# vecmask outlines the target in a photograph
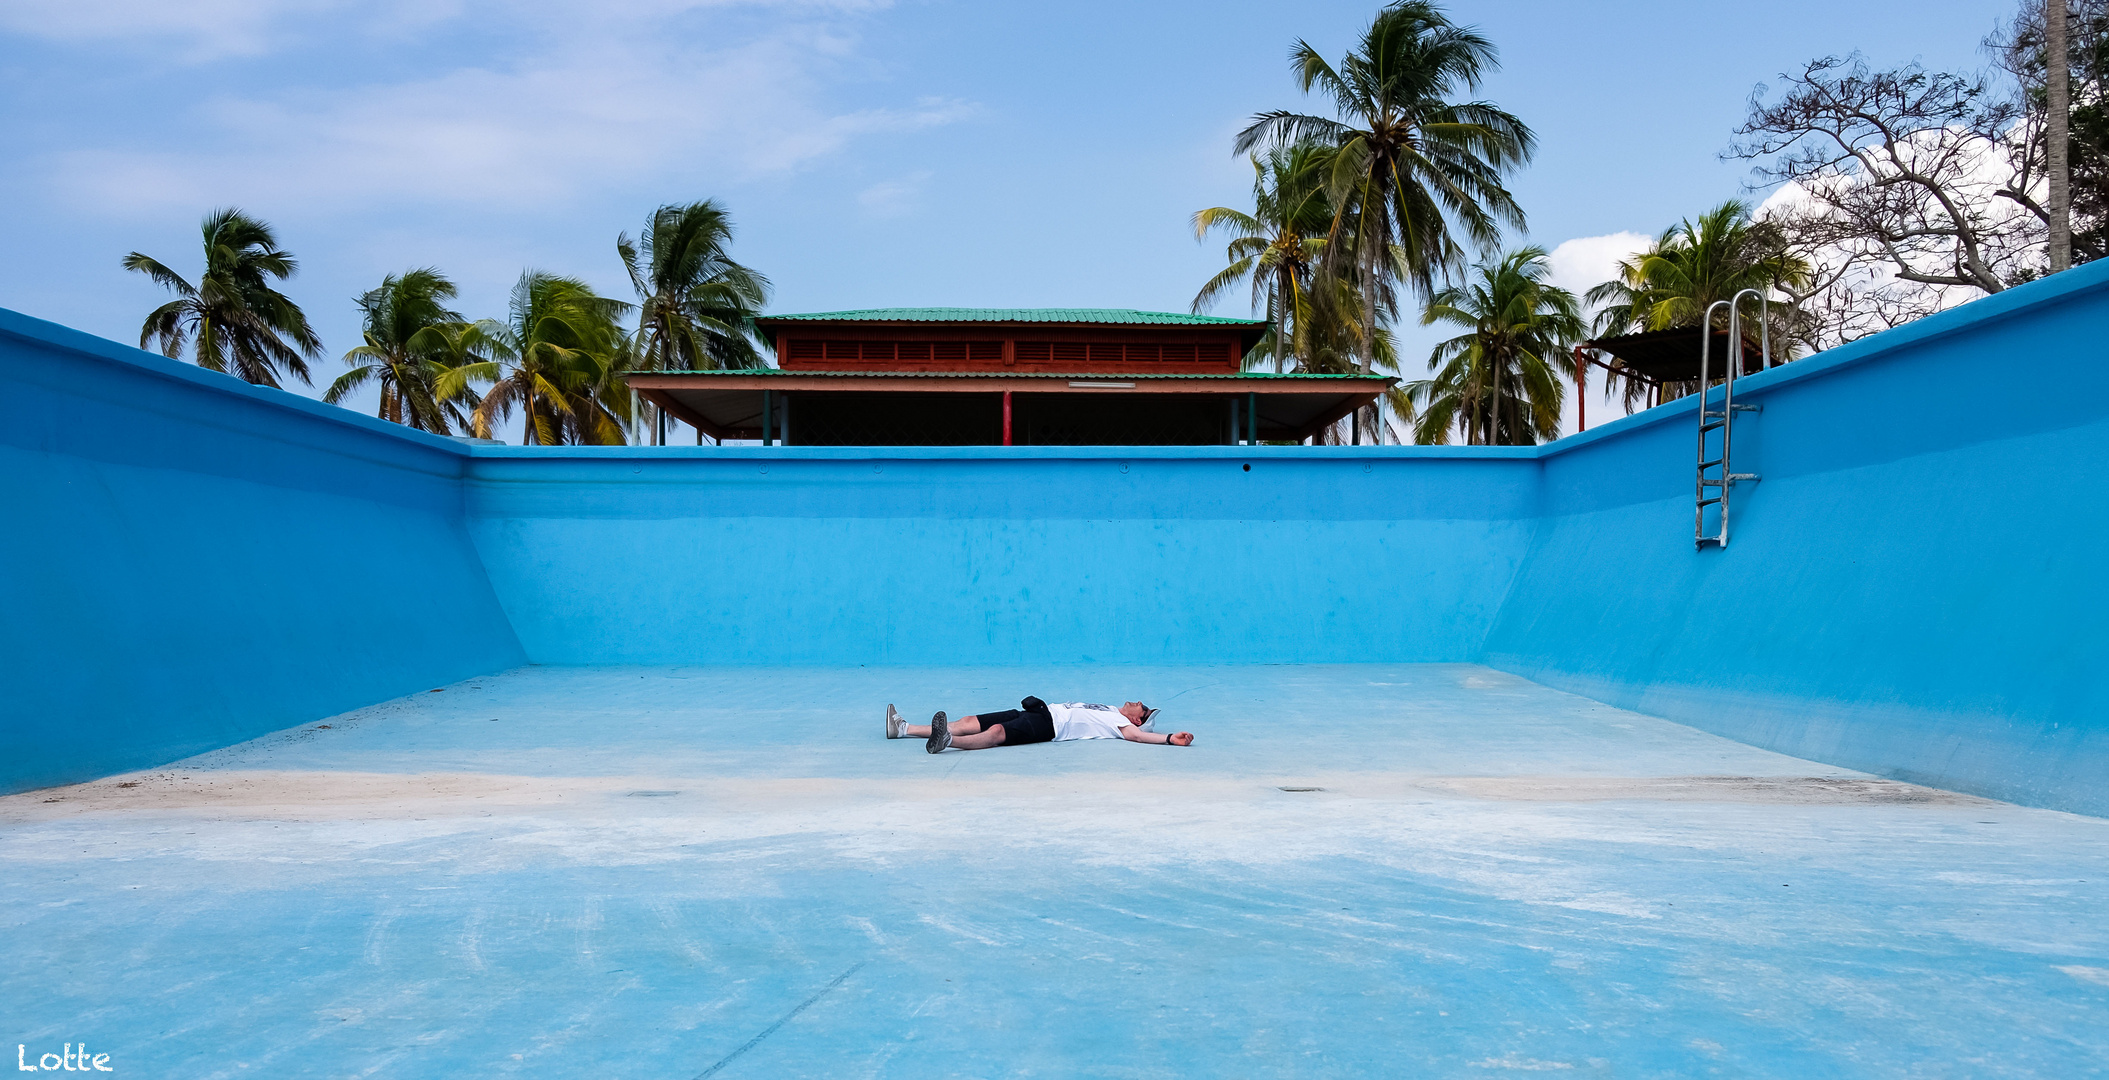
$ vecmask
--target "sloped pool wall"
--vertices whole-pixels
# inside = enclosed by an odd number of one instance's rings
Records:
[[[2109,381],[2101,335],[2109,323],[2108,267],[2096,263],[1739,382],[1738,398],[1764,410],[1736,428],[1736,469],[1760,473],[1761,483],[1736,488],[1730,548],[1694,553],[1692,539],[1695,401],[1674,402],[1647,417],[1551,445],[1541,460],[1540,519],[1517,583],[1491,627],[1480,661],[1571,691],[1794,755],[1913,781],[2044,806],[2109,815]]]
[[[484,574],[462,517],[461,479],[467,460],[456,444],[0,310],[0,384],[6,385],[10,418],[0,429],[0,709],[0,792],[66,783],[158,764],[298,723],[526,661]]]
[[[2109,696],[2094,673],[2109,642],[2101,538],[2109,437],[2095,329],[2109,316],[2109,266],[2087,266],[1756,377],[1741,385],[1764,410],[1738,426],[1737,467],[1765,478],[1739,490],[1732,547],[1692,549],[1692,404],[1675,404],[1541,448],[526,448],[465,446],[212,374],[10,313],[0,313],[0,372],[16,390],[16,423],[0,426],[0,493],[14,522],[0,540],[1,649],[11,693],[0,707],[0,790],[18,790],[139,768],[351,707],[517,664],[858,664],[1482,662],[1611,702],[1818,760],[2036,804],[2109,814]]]

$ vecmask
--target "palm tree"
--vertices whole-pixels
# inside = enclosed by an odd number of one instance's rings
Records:
[[[1324,266],[1337,277],[1352,271],[1362,292],[1361,307],[1373,316],[1391,312],[1400,280],[1422,296],[1464,259],[1457,232],[1483,251],[1498,243],[1501,222],[1522,229],[1525,217],[1500,179],[1506,171],[1529,160],[1536,139],[1527,124],[1488,102],[1452,102],[1454,94],[1474,89],[1497,62],[1497,49],[1474,29],[1454,25],[1428,0],[1402,0],[1383,9],[1336,69],[1304,40],[1291,49],[1292,65],[1302,90],[1331,98],[1336,118],[1278,110],[1260,114],[1237,137],[1234,148],[1242,154],[1268,140],[1282,146],[1311,139],[1336,148],[1328,184],[1334,214]],[[1362,370],[1370,372],[1377,318],[1363,319]]]
[[[1309,356],[1307,344],[1314,312],[1311,282],[1323,252],[1332,215],[1325,185],[1331,148],[1304,142],[1251,157],[1255,171],[1253,212],[1215,206],[1192,215],[1197,240],[1218,229],[1232,233],[1228,249],[1229,265],[1206,283],[1193,301],[1192,310],[1199,314],[1238,283],[1249,281],[1254,309],[1264,308],[1272,328],[1252,357],[1271,356],[1276,374],[1284,371],[1285,359]]]
[[[713,199],[684,205],[663,205],[653,213],[635,246],[626,233],[618,237],[618,250],[640,299],[637,349],[639,366],[646,370],[708,370],[765,367],[754,343],[754,320],[767,301],[770,283],[765,276],[733,260],[728,253],[733,231],[728,212]],[[663,416],[655,421],[656,441],[664,443],[665,428]]]
[[[280,387],[280,371],[311,382],[306,359],[320,357],[321,342],[296,304],[271,286],[270,279],[287,280],[298,270],[294,256],[280,249],[269,225],[230,207],[210,213],[202,223],[205,270],[196,287],[161,262],[135,251],[124,257],[123,267],[143,273],[180,296],[150,313],[142,327],[141,349],[157,338],[162,354],[172,359],[179,358],[188,342],[195,340],[194,362],[205,369],[231,373],[253,384]]]
[[[1575,369],[1570,347],[1586,334],[1578,300],[1571,292],[1545,282],[1550,266],[1544,248],[1527,247],[1477,266],[1472,281],[1443,289],[1431,298],[1422,318],[1423,325],[1448,324],[1465,328],[1467,332],[1438,344],[1430,356],[1433,377],[1404,387],[1417,444],[1445,443],[1454,428],[1468,445],[1529,445],[1559,437],[1564,381]]]
[[[1748,204],[1732,199],[1699,216],[1664,231],[1648,248],[1617,264],[1617,278],[1594,287],[1585,296],[1591,305],[1603,305],[1595,320],[1599,336],[1696,326],[1712,303],[1729,299],[1750,288],[1772,296],[1784,290],[1806,289],[1813,270],[1806,260],[1787,252],[1779,231],[1767,222],[1753,220]],[[1773,307],[1773,361],[1789,359],[1796,341],[1809,335],[1805,320],[1789,306]],[[1624,395],[1629,410],[1645,395],[1648,387],[1637,379],[1625,378]],[[1663,400],[1669,400],[1697,390],[1694,382],[1664,384]],[[1726,328],[1725,315],[1716,315],[1717,329]]]
[[[1361,293],[1350,280],[1320,274],[1314,279],[1308,311],[1294,338],[1302,352],[1296,369],[1298,373],[1335,374],[1361,374],[1365,356],[1374,371],[1395,374],[1399,371],[1399,360],[1391,327],[1382,323],[1366,328]],[[1343,418],[1319,432],[1313,445],[1349,445],[1359,441],[1360,434],[1353,419]],[[1396,387],[1385,395],[1382,402],[1402,417],[1406,400]],[[1367,429],[1379,445],[1390,427],[1379,420]]]
[[[472,432],[485,438],[518,407],[524,412],[523,445],[622,444],[634,412],[634,397],[621,377],[631,366],[631,348],[617,322],[633,305],[598,296],[581,280],[528,270],[513,289],[507,322],[489,332],[491,360],[460,365],[442,374],[436,385],[442,397],[454,394],[473,380],[493,383],[472,414]]]
[[[358,298],[364,325],[364,342],[342,358],[352,369],[335,380],[322,400],[336,405],[370,382],[379,383],[378,417],[442,435],[470,429],[469,413],[479,402],[478,396],[462,384],[448,397],[438,393],[439,377],[448,369],[485,359],[488,348],[484,330],[443,305],[457,295],[456,286],[435,269],[423,268],[385,277],[381,285]]]

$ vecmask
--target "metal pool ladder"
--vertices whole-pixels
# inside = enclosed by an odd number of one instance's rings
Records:
[[[1762,406],[1734,403],[1734,386],[1742,364],[1742,340],[1740,330],[1740,302],[1746,296],[1755,297],[1759,302],[1762,362],[1771,365],[1769,342],[1769,305],[1763,292],[1747,288],[1726,301],[1717,301],[1708,307],[1702,320],[1696,480],[1695,547],[1702,550],[1710,544],[1725,548],[1729,540],[1730,493],[1735,482],[1758,482],[1759,474],[1732,472],[1731,460],[1733,420],[1737,412],[1759,412]],[[1724,306],[1728,308],[1729,355],[1718,409],[1711,407],[1710,354],[1713,310]],[[1707,507],[1718,506],[1715,533],[1707,532]],[[1718,456],[1713,456],[1711,433],[1718,431]],[[1719,494],[1709,495],[1710,489],[1717,489]]]

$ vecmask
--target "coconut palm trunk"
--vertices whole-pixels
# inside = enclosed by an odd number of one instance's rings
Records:
[[[1290,349],[1290,340],[1288,336],[1288,307],[1294,286],[1285,267],[1277,271],[1276,295],[1273,301],[1275,328],[1274,369],[1276,374],[1284,373],[1285,353]]]
[[[2046,140],[2048,184],[2048,260],[2050,272],[2055,273],[2071,268],[2072,256],[2070,175],[2069,160],[2071,101],[2066,0],[2045,0],[2044,7],[2046,57]]]

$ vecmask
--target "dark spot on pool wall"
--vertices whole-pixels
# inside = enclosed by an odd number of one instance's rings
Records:
[[[1242,471],[1247,472],[1251,472],[1251,466],[1248,462],[1242,466]]]

